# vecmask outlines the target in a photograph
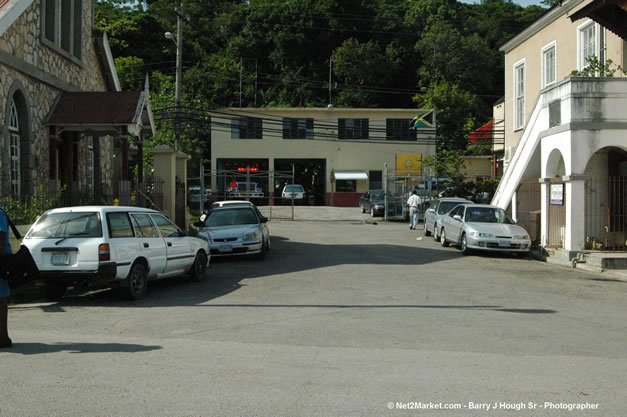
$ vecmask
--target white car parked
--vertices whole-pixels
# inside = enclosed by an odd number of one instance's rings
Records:
[[[444,197],[433,200],[430,204],[430,206],[426,211],[424,215],[424,233],[426,237],[432,234],[435,241],[439,241],[440,222],[442,217],[456,206],[463,203],[472,203],[472,201],[463,198],[451,197]]]
[[[190,278],[197,281],[203,279],[206,273],[210,257],[207,241],[190,236],[158,211],[135,207],[99,206],[79,206],[53,209],[45,212],[30,229],[22,242],[30,251],[37,265],[46,295],[50,298],[61,298],[69,285],[105,284],[109,286],[123,288],[131,299],[141,299],[146,293],[148,281],[188,273]]]
[[[472,250],[501,251],[513,252],[524,256],[529,252],[531,245],[531,240],[526,230],[520,226],[516,225],[515,221],[502,209],[494,206],[478,204],[460,204],[441,219],[440,234],[440,241],[443,247],[452,243],[459,246],[463,255],[469,254]]]

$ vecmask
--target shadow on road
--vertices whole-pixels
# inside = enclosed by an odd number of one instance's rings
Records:
[[[55,344],[33,343],[14,343],[12,348],[5,351],[7,353],[15,353],[25,355],[30,355],[61,352],[78,353],[133,353],[144,352],[161,349],[161,346],[149,346],[134,344],[108,343],[70,343],[60,342]]]

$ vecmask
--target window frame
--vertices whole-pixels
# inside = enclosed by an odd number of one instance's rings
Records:
[[[386,140],[403,141],[417,141],[417,130],[410,128],[412,119],[396,118],[386,118]]]
[[[585,37],[588,30],[592,29],[592,33],[594,37],[592,45],[592,49],[594,50],[594,56],[599,56],[598,31],[596,22],[589,20],[582,24],[577,27],[577,62],[578,70],[581,71],[586,67],[586,46]]]
[[[525,124],[525,118],[526,110],[525,112],[526,98],[526,60],[522,59],[513,65],[513,98],[514,96],[513,105],[514,130],[520,130],[524,128]],[[519,79],[519,70],[522,69],[522,75]],[[521,94],[518,93],[522,90]]]
[[[542,88],[551,85],[555,83],[557,79],[557,49],[556,42],[555,40],[550,43],[544,46],[541,51],[542,82]],[[552,52],[552,66],[549,66],[547,60],[547,55]],[[549,80],[549,74],[552,78]],[[548,70],[552,70],[550,74]]]
[[[234,116],[231,121],[231,140],[259,140],[263,139],[263,120],[262,118],[246,116]],[[242,131],[246,132],[243,138]],[[244,120],[246,123],[242,123]]]
[[[42,42],[53,50],[78,64],[82,64],[83,13],[83,0],[41,0],[41,32],[40,37]]]
[[[282,120],[282,138],[287,140],[296,139],[314,139],[314,118],[302,118],[284,117]]]
[[[9,162],[10,160],[9,173],[10,177],[9,179],[11,194],[15,196],[21,196],[21,184],[22,180],[21,175],[21,133],[19,117],[17,106],[13,97],[9,104],[9,121],[8,125],[9,139]]]
[[[358,140],[369,139],[369,118],[338,118],[338,139],[345,140]],[[349,128],[347,128],[347,122],[350,121],[351,127],[350,126],[351,135],[347,134]]]

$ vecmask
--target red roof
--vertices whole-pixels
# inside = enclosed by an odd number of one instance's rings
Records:
[[[492,140],[493,134],[493,121],[489,121],[489,122],[485,124],[478,129],[469,133],[469,142],[477,142],[488,139]]]
[[[141,92],[63,92],[47,122],[50,125],[128,125],[136,122],[141,113],[140,100]]]

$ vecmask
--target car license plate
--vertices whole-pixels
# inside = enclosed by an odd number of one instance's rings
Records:
[[[511,246],[511,242],[507,240],[499,240],[499,246],[502,247],[507,247]]]
[[[232,252],[232,246],[230,245],[221,245],[223,246],[219,246],[218,249],[219,252]]]
[[[53,254],[51,257],[51,264],[56,265],[68,265],[69,263],[69,255],[67,254]]]

